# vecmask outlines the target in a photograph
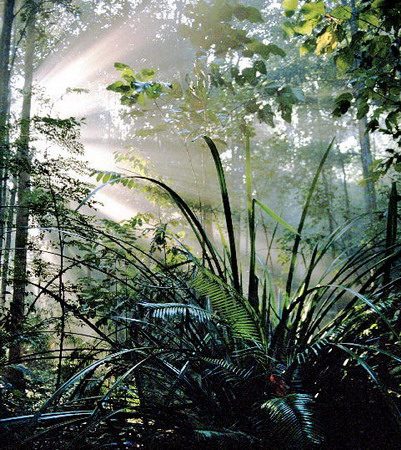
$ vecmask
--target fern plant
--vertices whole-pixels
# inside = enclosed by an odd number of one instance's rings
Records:
[[[251,216],[257,206],[294,233],[294,244],[286,287],[282,293],[273,287],[265,271],[258,271],[254,253],[250,255],[250,279],[254,283],[245,296],[240,274],[229,196],[219,155],[212,140],[205,138],[214,160],[220,185],[229,245],[223,255],[217,250],[194,212],[181,196],[161,181],[146,177],[127,177],[117,174],[104,174],[105,183],[150,182],[166,190],[191,226],[202,250],[202,258],[198,258],[182,244],[181,251],[185,256],[179,268],[160,264],[155,274],[138,264],[137,295],[131,300],[129,313],[112,318],[125,332],[125,339],[113,343],[109,356],[98,359],[65,382],[35,414],[26,417],[0,420],[7,440],[23,446],[58,445],[62,448],[98,448],[102,446],[127,444],[147,448],[298,448],[368,448],[380,435],[379,430],[386,430],[394,446],[400,435],[400,408],[399,378],[401,362],[398,310],[400,303],[397,287],[400,278],[388,276],[388,268],[396,265],[400,255],[400,245],[392,239],[391,246],[378,236],[373,245],[356,249],[352,255],[340,255],[323,274],[320,269],[321,263],[333,243],[344,237],[352,222],[339,229],[315,246],[303,278],[294,290],[294,275],[302,232],[316,182],[332,144],[327,149],[315,177],[297,230],[256,199],[250,202]],[[354,426],[343,431],[350,419]]]

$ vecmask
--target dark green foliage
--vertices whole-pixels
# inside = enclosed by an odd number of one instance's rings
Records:
[[[280,301],[274,289],[264,289],[258,306],[253,306],[235,287],[230,264],[225,264],[221,275],[212,273],[213,265],[208,269],[184,247],[181,269],[158,261],[134,244],[129,246],[131,255],[143,255],[138,259],[130,259],[133,286],[127,289],[122,312],[108,316],[107,323],[118,325],[124,331],[110,341],[102,340],[112,353],[94,361],[71,378],[52,396],[34,417],[18,418],[18,439],[12,420],[1,421],[7,439],[18,440],[26,445],[59,446],[65,448],[98,448],[103,445],[123,445],[123,441],[149,448],[236,448],[240,447],[263,448],[366,448],[379,444],[380,430],[386,430],[389,445],[394,446],[399,438],[399,369],[401,360],[396,323],[400,302],[396,287],[397,277],[388,282],[385,295],[382,284],[388,260],[396,261],[400,251],[399,244],[384,245],[377,237],[375,247],[368,245],[334,262],[331,269],[319,275],[319,263],[336,240],[342,239],[347,230],[346,226],[317,245],[311,256],[304,279],[293,293]],[[200,243],[204,245],[206,235],[181,197],[161,182],[139,176],[166,189],[193,226]],[[116,240],[106,246],[107,251],[125,247],[124,258],[128,255],[126,243]],[[214,248],[206,244],[203,249],[218,265],[222,264]],[[143,258],[154,263],[154,270],[142,265]],[[54,421],[58,434],[53,433],[48,421]],[[350,419],[353,427],[343,430]],[[157,237],[158,245],[164,245],[164,240]],[[116,183],[124,179],[114,174]],[[101,253],[97,267],[106,255]]]

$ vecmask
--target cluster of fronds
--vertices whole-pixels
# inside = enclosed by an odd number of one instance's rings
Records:
[[[379,239],[347,255],[340,255],[326,272],[317,276],[320,263],[335,241],[343,238],[350,224],[338,230],[313,249],[304,277],[294,293],[292,286],[299,243],[310,199],[324,160],[316,176],[296,235],[287,288],[280,302],[276,290],[254,270],[249,277],[263,288],[245,295],[239,277],[229,200],[220,160],[212,141],[206,139],[215,161],[220,183],[229,239],[224,259],[212,244],[196,215],[176,192],[159,181],[143,177],[134,178],[154,182],[169,193],[191,225],[203,251],[202,262],[185,249],[187,271],[160,266],[157,274],[147,274],[147,267],[140,267],[143,279],[152,279],[153,288],[143,287],[131,301],[129,315],[113,318],[125,331],[125,339],[114,341],[109,355],[85,367],[63,384],[35,415],[0,420],[5,440],[27,447],[48,448],[107,448],[112,445],[118,448],[288,448],[374,448],[383,432],[387,433],[389,445],[395,445],[400,436],[400,383],[401,366],[398,279],[388,275],[399,259],[400,246],[392,242],[391,248]],[[166,284],[177,287],[174,291],[164,289]],[[158,295],[148,294],[153,289]]]

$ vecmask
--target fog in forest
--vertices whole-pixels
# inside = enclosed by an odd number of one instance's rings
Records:
[[[0,0],[0,343],[0,449],[133,448],[240,448],[287,449],[381,448],[383,434],[395,450],[400,440],[400,255],[399,218],[401,75],[401,3],[387,0],[159,0]]]

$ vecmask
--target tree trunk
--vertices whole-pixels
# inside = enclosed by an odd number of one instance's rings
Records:
[[[367,119],[366,116],[358,120],[359,139],[361,154],[361,160],[363,176],[365,181],[364,188],[365,205],[366,211],[370,214],[377,208],[375,187],[373,181],[369,179],[371,165],[373,161],[369,136],[367,132]],[[356,34],[358,30],[357,19],[358,14],[355,0],[350,0],[350,5],[352,13],[352,16],[350,20],[352,35]],[[355,54],[355,67],[356,69],[360,58],[358,54]],[[357,85],[356,88],[357,93],[361,89],[362,85]],[[343,0],[342,4],[346,5],[348,1]],[[371,214],[371,222],[373,217]]]
[[[3,24],[0,37],[0,126],[1,124],[0,131],[1,135],[3,134],[7,120],[9,108],[9,92],[10,70],[9,65],[11,45],[12,29],[14,13],[15,0],[5,0],[3,19]]]
[[[359,137],[361,152],[361,159],[364,182],[364,191],[366,210],[370,214],[377,209],[376,194],[375,187],[373,182],[370,178],[370,172],[373,159],[370,145],[370,141],[369,136],[367,132],[367,120],[366,116],[359,120],[358,124],[359,130]]]
[[[341,169],[343,177],[343,185],[345,204],[345,211],[344,216],[346,220],[350,220],[351,216],[350,198],[349,195],[347,180],[344,162],[342,155],[340,158]]]
[[[14,221],[15,212],[14,214],[16,195],[16,185],[11,190],[9,203],[8,204],[7,221],[5,229],[5,236],[4,253],[1,276],[1,293],[0,306],[5,306],[6,302],[8,282],[8,274],[10,263],[10,252],[12,240],[12,232]]]
[[[14,14],[15,0],[5,0],[3,14],[3,23],[0,38],[0,261],[3,247],[5,216],[6,189],[7,173],[6,162],[8,158],[8,120],[10,108],[10,94],[9,90],[10,76],[10,58],[11,46],[12,30],[14,18]]]
[[[21,344],[19,338],[23,327],[24,315],[25,291],[27,283],[27,254],[29,211],[30,179],[30,169],[31,159],[29,151],[31,106],[33,71],[33,67],[35,43],[35,14],[33,11],[28,19],[26,39],[26,48],[24,65],[25,69],[25,76],[23,92],[23,104],[22,109],[20,138],[17,151],[17,160],[20,171],[17,178],[17,190],[18,206],[16,216],[15,254],[14,259],[14,276],[13,295],[10,307],[10,323],[9,330],[13,340],[10,346],[9,357],[9,362],[16,362],[20,359],[21,353]]]
[[[399,198],[398,196],[396,182],[393,182],[390,192],[387,213],[386,236],[386,250],[385,255],[387,259],[383,267],[383,285],[385,289],[390,282],[392,278],[392,265],[394,261],[394,255],[396,251],[395,247],[397,242],[398,210],[398,204]]]

